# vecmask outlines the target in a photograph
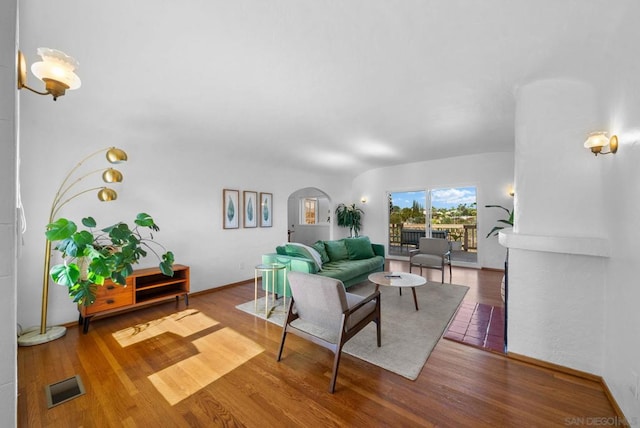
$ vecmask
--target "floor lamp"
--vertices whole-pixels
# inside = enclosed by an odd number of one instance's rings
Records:
[[[62,207],[75,198],[88,192],[97,191],[97,196],[100,201],[107,202],[117,199],[117,194],[115,190],[103,186],[86,189],[69,196],[70,190],[88,176],[98,173],[102,173],[102,178],[105,183],[111,183],[122,182],[123,176],[119,171],[110,167],[89,172],[77,178],[73,179],[74,174],[88,159],[105,152],[107,161],[112,164],[117,164],[127,161],[127,155],[123,150],[113,147],[94,152],[83,159],[69,172],[60,186],[54,198],[50,211],[48,224],[53,223],[55,216]],[[32,327],[21,333],[18,338],[18,346],[30,346],[48,342],[60,338],[66,334],[66,328],[62,326],[47,326],[48,293],[50,274],[51,241],[46,240],[43,278],[41,316],[41,323],[39,327]]]

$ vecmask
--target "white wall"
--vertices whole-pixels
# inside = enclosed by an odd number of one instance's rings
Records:
[[[596,160],[582,145],[591,127],[598,123],[596,91],[590,84],[573,81],[557,79],[539,81],[523,86],[517,94],[516,121],[516,210],[514,231],[519,235],[563,239],[603,237],[601,182]],[[604,259],[583,254],[556,253],[552,247],[539,252],[532,252],[525,246],[510,249],[508,320],[508,350],[512,352],[525,355],[592,373],[601,374],[603,366],[604,310],[602,303],[604,296]]]
[[[487,234],[504,214],[501,210],[484,208],[488,204],[496,204],[512,208],[512,198],[507,194],[513,183],[513,168],[514,162],[513,153],[488,153],[482,154],[420,162],[372,170],[362,174],[354,180],[352,197],[353,201],[359,201],[363,195],[367,198],[366,204],[357,203],[365,212],[361,234],[367,235],[375,242],[388,244],[388,205],[387,192],[393,191],[420,190],[430,188],[473,186],[477,187],[478,225],[478,264],[482,267],[504,269],[505,251],[494,237],[486,238]]]
[[[275,251],[275,246],[287,241],[287,199],[290,194],[301,187],[317,187],[338,198],[343,197],[345,177],[329,177],[250,159],[219,157],[214,147],[206,144],[186,149],[178,144],[129,140],[126,131],[114,129],[109,139],[98,135],[88,144],[85,137],[74,134],[72,121],[64,116],[65,107],[73,106],[75,94],[71,93],[56,102],[35,96],[38,104],[23,102],[23,117],[32,118],[23,128],[23,163],[22,174],[23,196],[29,228],[24,237],[24,255],[19,261],[19,322],[26,326],[39,324],[41,283],[41,271],[44,253],[44,230],[51,201],[65,174],[85,155],[116,141],[124,142],[119,146],[128,152],[129,162],[117,166],[124,175],[124,183],[114,186],[120,195],[115,202],[100,203],[92,193],[80,196],[63,208],[60,214],[78,222],[84,216],[91,215],[102,225],[109,225],[118,221],[131,221],[138,212],[146,212],[154,217],[162,230],[154,235],[156,240],[175,253],[176,262],[191,265],[191,291],[195,292],[253,278],[255,265],[260,263],[261,254]],[[222,226],[222,192],[224,188],[272,193],[274,206],[273,227],[224,230]],[[77,320],[77,312],[64,287],[51,283],[49,299],[49,325]],[[31,126],[38,122],[47,120],[47,115],[56,115],[68,125],[55,128],[48,126]],[[104,159],[100,156],[92,159],[82,169],[87,172],[104,166]],[[98,175],[88,178],[76,187],[80,190],[101,184]],[[157,264],[153,257],[148,257],[139,267]]]
[[[16,425],[17,415],[17,353],[16,330],[16,190],[16,169],[17,139],[15,131],[17,127],[16,108],[16,29],[17,1],[7,1],[0,4],[0,144],[1,149],[0,164],[0,289],[2,289],[2,298],[0,302],[0,381],[0,413],[8,425]]]
[[[640,287],[638,283],[638,267],[640,263],[640,234],[638,226],[638,214],[640,210],[640,142],[640,98],[638,94],[640,86],[640,68],[637,64],[637,56],[623,56],[612,78],[613,86],[604,92],[607,105],[606,116],[609,121],[608,130],[619,135],[620,145],[617,155],[608,155],[606,159],[597,159],[603,183],[604,225],[611,243],[611,255],[606,272],[604,354],[605,365],[603,375],[616,400],[630,420],[634,418],[636,425],[640,423],[640,399],[632,395],[633,383],[639,388],[638,381],[633,375],[640,376]],[[633,43],[629,33],[632,29],[634,17],[628,16],[628,21],[621,28],[619,37],[621,45]],[[640,4],[636,4],[636,8],[640,13]]]
[[[640,108],[638,100],[627,96],[629,88],[638,87],[640,81],[621,81],[621,96],[612,100],[612,92],[583,82],[554,79],[534,82],[522,87],[517,95],[516,122],[516,214],[514,234],[501,236],[501,241],[511,242],[509,255],[508,347],[509,351],[602,376],[628,419],[636,423],[640,418],[640,402],[633,396],[638,383],[633,373],[640,374],[640,316],[637,309],[640,293],[637,283],[637,267],[640,255],[636,227],[640,196],[637,184],[640,177],[637,167],[640,156],[637,148]],[[595,130],[606,130],[621,133],[619,154],[595,157],[582,146],[588,134]]]

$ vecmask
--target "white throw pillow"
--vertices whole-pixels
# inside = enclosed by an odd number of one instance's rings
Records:
[[[322,270],[322,259],[318,251],[311,247],[301,243],[289,242],[286,243],[282,245],[286,247],[286,245],[295,246],[305,249],[310,255],[318,267],[318,270]]]

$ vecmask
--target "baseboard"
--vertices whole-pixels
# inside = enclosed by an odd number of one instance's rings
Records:
[[[620,407],[613,396],[605,380],[600,376],[590,373],[574,369],[523,355],[511,352],[507,352],[507,357],[518,361],[549,369],[565,374],[574,376],[599,383],[603,389],[605,395],[612,406],[618,418],[618,424],[615,426],[622,426],[627,428],[631,428]]]
[[[253,284],[256,279],[252,278],[237,282],[224,285],[223,286],[215,287],[192,293],[189,293],[189,297],[203,295],[222,290],[242,285],[245,285],[250,283]]]
[[[500,272],[504,273],[506,271],[502,268],[503,269],[499,268],[483,267],[480,269],[483,270],[496,272]]]

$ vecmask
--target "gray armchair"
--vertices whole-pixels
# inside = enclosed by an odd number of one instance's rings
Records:
[[[450,252],[450,245],[448,240],[437,238],[420,238],[418,249],[410,251],[410,273],[413,267],[420,267],[420,275],[422,275],[422,269],[437,269],[442,271],[442,278],[441,282],[444,283],[444,273],[445,265],[449,265],[450,281],[452,276]]]
[[[381,347],[380,298],[380,294],[377,290],[367,297],[360,296],[346,292],[342,282],[332,278],[298,272],[289,272],[288,275],[292,296],[283,330],[277,361],[281,360],[282,354],[287,333],[292,333],[330,350],[335,354],[333,368],[333,374],[330,382],[329,391],[334,392],[342,349],[345,343],[372,321],[377,324],[377,346]]]

